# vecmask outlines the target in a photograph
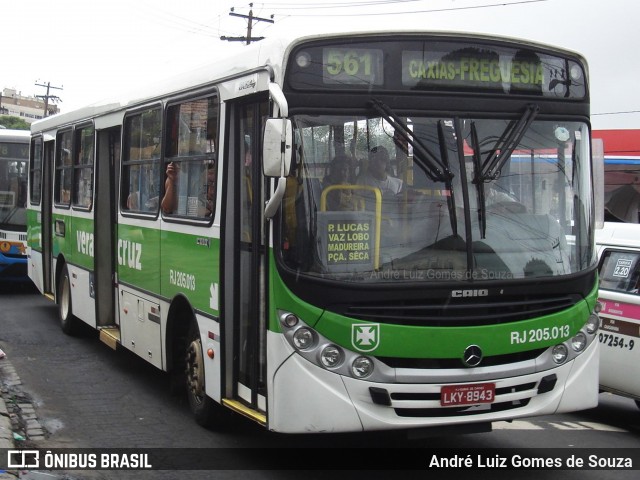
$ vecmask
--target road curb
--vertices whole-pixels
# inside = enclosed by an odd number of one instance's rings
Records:
[[[22,390],[22,383],[15,369],[5,355],[0,361],[0,449],[4,448],[9,449],[33,448],[39,440],[45,440],[46,431],[39,422],[34,407],[29,398]],[[4,471],[0,470],[0,480],[15,480],[19,478],[25,480],[71,480],[75,478],[65,474],[61,476],[45,471],[26,470]]]
[[[5,370],[10,364],[4,356],[0,361],[0,449],[14,449],[13,431],[10,413],[4,398],[6,390],[4,382],[5,374]],[[0,480],[7,480],[15,478],[11,473],[0,471]]]
[[[9,449],[14,448],[13,431],[10,413],[4,398],[6,394],[4,393],[9,391],[5,388],[5,374],[7,370],[12,369],[10,362],[5,358],[0,359],[0,438],[0,448],[5,448]]]
[[[22,390],[22,383],[15,369],[5,355],[0,361],[0,449],[30,448],[34,446],[34,442],[45,439],[45,430],[39,422],[33,405],[28,397]],[[0,480],[15,479],[9,472],[0,473]]]
[[[23,446],[25,445],[16,445],[23,442],[35,442],[45,439],[45,430],[39,422],[34,408],[29,397],[22,390],[22,383],[13,366],[6,357],[0,360],[0,386],[2,402],[0,405],[0,417],[4,418],[9,420],[9,432],[6,436],[4,430],[0,431],[0,440],[7,438],[11,442],[11,446],[6,448],[13,448],[13,446]]]

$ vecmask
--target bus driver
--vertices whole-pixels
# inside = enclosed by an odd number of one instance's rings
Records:
[[[387,170],[389,165],[390,159],[388,151],[384,146],[376,146],[371,149],[369,153],[369,161],[368,170],[362,173],[357,179],[357,183],[361,185],[367,185],[379,188],[383,196],[396,195],[401,192],[403,185],[403,181],[388,174]]]

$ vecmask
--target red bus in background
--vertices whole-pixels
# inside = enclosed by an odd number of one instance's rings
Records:
[[[602,139],[604,148],[605,160],[605,221],[621,221],[633,223],[640,223],[640,129],[624,129],[622,130],[593,130],[593,139]]]

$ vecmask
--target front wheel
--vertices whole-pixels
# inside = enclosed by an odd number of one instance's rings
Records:
[[[225,426],[228,422],[229,412],[225,411],[222,406],[206,395],[205,390],[204,359],[201,341],[196,331],[191,333],[189,342],[186,349],[186,382],[187,394],[190,407],[196,421],[200,425],[209,428],[217,428]]]
[[[71,290],[69,274],[66,265],[63,269],[60,279],[58,289],[58,311],[61,328],[66,335],[73,335],[76,330],[76,325],[77,321],[72,312]]]

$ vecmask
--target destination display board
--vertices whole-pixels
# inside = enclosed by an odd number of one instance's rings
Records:
[[[25,160],[28,159],[29,151],[29,144],[21,143],[0,142],[0,158],[7,159],[21,159]]]
[[[382,39],[377,37],[369,40],[345,43],[314,43],[298,47],[291,55],[287,72],[287,85],[293,90],[336,90],[439,91],[532,95],[562,99],[584,99],[587,93],[586,72],[579,59],[552,53],[529,46],[482,40],[429,38],[425,39],[402,37],[395,39]]]
[[[324,268],[329,272],[335,273],[340,272],[372,271],[375,264],[375,241],[376,235],[375,228],[375,215],[367,212],[318,212],[318,231],[322,233],[319,237],[319,254]]]

